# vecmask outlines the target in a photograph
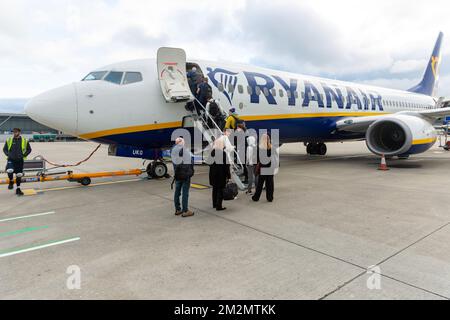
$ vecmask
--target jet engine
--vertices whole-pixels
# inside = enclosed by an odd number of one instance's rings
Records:
[[[378,155],[392,156],[416,154],[424,152],[433,146],[437,138],[435,130],[431,123],[422,118],[416,116],[397,114],[377,120],[371,124],[366,133],[366,143],[370,151]]]

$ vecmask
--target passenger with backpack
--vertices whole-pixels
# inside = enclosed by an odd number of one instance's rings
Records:
[[[208,115],[209,115],[208,119],[207,119],[209,127],[213,129],[214,125],[212,121],[214,121],[221,131],[223,131],[225,122],[224,124],[225,117],[223,111],[215,100],[211,99],[208,103],[206,107]]]
[[[239,124],[244,124],[244,120],[240,119],[237,113],[235,108],[231,108],[229,111],[229,115],[226,120],[225,129],[229,129],[236,130]]]
[[[176,211],[174,215],[184,217],[184,218],[193,216],[195,213],[189,210],[189,194],[191,183],[191,179],[194,174],[194,166],[193,157],[189,149],[185,146],[185,142],[183,138],[177,138],[176,143],[172,150],[171,157],[172,155],[172,162],[174,166],[174,179],[172,183],[172,189],[175,183],[174,203]],[[182,201],[180,206],[180,196],[182,196]]]
[[[202,106],[200,106],[201,110],[197,110],[198,114],[200,115],[199,111],[203,110],[203,108],[206,108],[206,105],[208,101],[212,98],[212,89],[208,82],[208,78],[206,76],[203,80],[203,82],[198,85],[197,93],[197,97]]]

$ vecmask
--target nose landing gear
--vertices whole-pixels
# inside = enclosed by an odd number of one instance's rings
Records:
[[[327,147],[325,143],[308,143],[307,146],[307,153],[310,155],[319,155],[323,156],[326,155],[327,151]]]
[[[170,174],[169,176],[168,171],[167,165],[164,162],[160,160],[156,160],[151,163],[147,166],[147,173],[149,177],[150,178],[155,179],[170,178]]]

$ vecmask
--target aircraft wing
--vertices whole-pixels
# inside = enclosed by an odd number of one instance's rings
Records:
[[[361,117],[352,117],[343,119],[336,122],[336,127],[338,131],[359,132],[365,132],[372,123],[384,117],[391,116],[395,116],[395,114],[386,114],[388,115],[384,115]],[[396,114],[415,116],[424,118],[430,122],[430,123],[434,123],[437,119],[442,118],[446,116],[450,116],[450,107],[446,107],[444,108],[437,109],[418,111],[403,111]]]

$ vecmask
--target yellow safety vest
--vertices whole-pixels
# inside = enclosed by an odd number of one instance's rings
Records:
[[[21,146],[23,156],[25,154],[27,150],[27,146],[28,142],[24,137],[20,137],[22,138],[21,140],[22,144]],[[7,141],[8,153],[11,150],[13,142],[13,137],[11,137],[7,139]],[[26,159],[26,157],[23,158]]]

